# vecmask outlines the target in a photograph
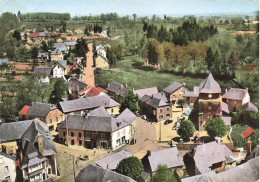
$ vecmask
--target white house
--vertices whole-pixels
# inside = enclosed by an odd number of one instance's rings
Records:
[[[104,47],[100,47],[97,51],[97,55],[100,55],[106,58],[106,51]]]
[[[67,66],[67,61],[65,60],[59,60],[61,61],[57,61],[56,64],[55,62],[52,68],[52,77],[55,78],[61,78],[65,79],[65,74]]]
[[[15,181],[16,177],[16,161],[15,156],[6,154],[7,153],[1,152],[0,153],[0,181],[4,180]]]

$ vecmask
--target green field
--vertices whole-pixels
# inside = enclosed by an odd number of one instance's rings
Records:
[[[193,77],[193,78],[185,76],[172,74],[173,73],[164,73],[150,67],[141,66],[137,66],[136,61],[140,62],[139,58],[133,56],[127,57],[123,60],[118,62],[116,66],[120,70],[96,70],[96,84],[99,86],[106,87],[107,83],[109,83],[114,81],[128,84],[129,87],[138,88],[143,88],[147,87],[156,86],[161,90],[167,86],[171,83],[175,81],[185,82],[187,86],[191,89],[195,86],[199,85],[205,78],[199,77]],[[235,87],[239,87],[231,80],[217,80],[221,87],[223,93],[226,88]]]

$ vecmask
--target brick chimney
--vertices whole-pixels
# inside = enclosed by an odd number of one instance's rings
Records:
[[[149,150],[147,150],[147,156],[151,156],[151,151]]]
[[[250,154],[251,153],[252,141],[250,140],[248,140],[247,145],[247,154]]]
[[[43,153],[44,151],[44,146],[43,135],[42,134],[38,134],[37,138],[38,142],[38,149],[40,153]]]

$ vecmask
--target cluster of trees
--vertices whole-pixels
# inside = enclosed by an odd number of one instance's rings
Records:
[[[138,104],[139,98],[137,94],[135,94],[131,91],[127,93],[124,97],[120,103],[120,113],[124,111],[127,108],[133,112],[134,113],[135,113],[139,110],[139,106]]]
[[[156,25],[149,25],[145,22],[143,26],[143,31],[148,33],[146,35],[147,37],[148,38],[154,38],[160,41],[160,42],[165,41],[169,42],[171,41],[176,45],[186,45],[191,41],[205,41],[210,37],[217,33],[217,28],[212,25],[203,27],[198,24],[196,20],[196,18],[190,18],[190,20],[186,21],[183,22],[182,26],[181,26],[176,29],[175,30],[171,28],[168,30],[162,24],[159,30],[158,29]]]
[[[50,84],[40,84],[36,82],[33,77],[24,77],[21,82],[14,86],[9,84],[0,86],[1,103],[0,104],[1,109],[0,116],[5,120],[14,120],[18,115],[19,110],[25,105],[30,105],[31,103],[36,101],[41,102],[47,102],[51,103],[56,104],[63,98],[67,96],[67,83],[63,79],[57,78],[53,79]]]
[[[85,35],[89,35],[91,31],[92,32],[93,31],[95,33],[99,32],[100,34],[102,31],[102,25],[98,24],[93,24],[95,25],[91,24],[87,24],[89,25],[86,25],[84,32]]]
[[[21,14],[19,10],[18,12],[18,16],[21,22],[22,21],[30,21],[34,20],[37,21],[54,20],[70,20],[71,18],[69,13],[61,13],[45,12],[41,12],[29,13]]]
[[[232,113],[233,114],[232,119],[232,125],[237,124],[249,125],[253,127],[258,128],[259,126],[259,112],[245,110],[241,109],[241,110],[238,111],[240,112]]]
[[[107,58],[109,62],[110,66],[115,66],[115,65],[117,61],[121,61],[124,55],[125,55],[125,51],[124,47],[125,48],[124,44],[123,44],[119,42],[120,43],[118,43],[111,48],[107,48],[106,50],[107,54]]]
[[[146,57],[147,57],[150,64],[156,64],[160,63],[161,67],[163,67],[167,68],[172,67],[176,65],[180,65],[181,67],[185,67],[187,62],[187,61],[192,60],[196,65],[196,60],[204,58],[206,55],[207,48],[207,44],[204,42],[199,42],[193,41],[191,42],[186,46],[175,45],[171,42],[165,42],[165,41],[161,43],[157,40],[153,38],[149,38],[146,47]]]

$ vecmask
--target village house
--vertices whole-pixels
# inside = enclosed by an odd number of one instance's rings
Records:
[[[78,173],[75,180],[77,182],[117,182],[134,182],[136,181],[129,177],[128,177],[110,170],[102,168],[94,164],[90,163],[82,168]]]
[[[140,112],[143,114],[152,121],[157,122],[158,122],[169,119],[172,117],[172,106],[170,103],[166,103],[162,98],[157,97],[154,95],[150,96],[146,95],[144,95],[139,101]]]
[[[150,174],[150,177],[153,178],[153,176],[156,172],[159,164],[160,165],[165,164],[170,169],[174,172],[177,170],[183,169],[184,167],[183,159],[178,150],[177,147],[174,147],[170,148],[166,148],[152,151],[148,150],[147,153],[141,160],[144,167],[144,171]]]
[[[74,40],[70,40],[72,41],[65,41],[64,43],[68,51],[70,48],[74,48],[74,46],[75,46],[77,42]]]
[[[242,106],[243,111],[244,110],[258,112],[258,108],[252,103],[250,102],[248,102]]]
[[[184,92],[184,94],[182,95],[186,102],[188,106],[192,107],[193,108],[195,103],[198,101],[199,97],[199,87],[195,86],[194,85],[193,91],[188,91],[188,90]]]
[[[56,61],[63,60],[63,56],[62,51],[60,51],[57,49],[55,49],[55,50],[51,52],[51,61]]]
[[[67,75],[67,60],[58,60],[60,61],[53,62],[52,69],[52,77],[55,78],[64,78],[62,79],[66,80],[65,75]]]
[[[48,67],[38,66],[39,67],[35,67],[34,70],[34,75],[37,81],[41,83],[49,83],[50,81],[52,71],[52,67]]]
[[[71,99],[78,99],[79,97],[79,92],[85,89],[88,85],[85,83],[81,81],[77,78],[75,77],[77,76],[73,76],[69,79],[68,88]]]
[[[60,142],[69,145],[76,145],[81,146],[83,145],[87,148],[109,148],[113,150],[117,149],[122,146],[131,139],[134,134],[135,130],[135,120],[136,116],[128,109],[124,110],[117,118],[112,117],[105,109],[103,106],[94,110],[86,115],[77,115],[79,114],[71,115],[67,115],[65,120],[58,126],[58,137]]]
[[[15,181],[16,179],[16,159],[15,155],[10,155],[0,151],[0,181],[6,181],[4,180],[11,181]]]
[[[222,170],[235,164],[235,162],[233,154],[231,150],[224,144],[214,141],[209,143],[204,143],[188,151],[183,157],[186,168],[186,170],[190,176],[197,175],[205,173],[207,173],[213,170],[217,172],[218,172]]]
[[[95,67],[98,68],[109,68],[109,63],[106,57],[105,57],[101,55],[99,53],[95,59]]]
[[[226,93],[222,96],[223,102],[227,103],[230,111],[237,112],[239,111],[244,104],[250,102],[250,97],[248,91],[248,89],[232,88],[231,88],[227,91],[226,89]]]
[[[56,149],[51,136],[49,132],[49,127],[43,122],[36,118],[37,119],[7,123],[3,123],[0,127],[0,143],[16,142],[17,147],[16,164],[17,175],[16,178],[17,181],[43,181],[49,179],[51,174],[58,175],[56,157]]]
[[[103,95],[107,95],[108,91],[100,87],[97,87],[90,85],[88,86],[82,90],[78,92],[79,96],[78,95],[79,99],[81,97],[90,97]]]
[[[107,58],[106,55],[106,51],[104,47],[103,46],[99,47],[96,51],[97,51],[97,55],[101,55],[102,57]]]
[[[43,53],[38,53],[37,58],[38,62],[44,62],[50,59],[49,54],[49,52],[41,52]]]
[[[162,90],[165,92],[168,99],[168,100],[174,104],[175,104],[176,101],[183,98],[183,96],[184,92],[188,90],[188,89],[185,85],[185,83],[183,83],[175,81],[176,82],[174,82]]]
[[[105,107],[108,112],[112,115],[116,115],[119,114],[119,106],[120,104],[109,97],[110,96],[104,95],[99,95],[101,96],[96,96],[84,98],[80,98],[78,99],[65,101],[59,102],[58,106],[63,113],[67,115],[68,114],[79,114],[84,115],[88,113],[90,111],[96,108],[101,106]]]
[[[124,85],[116,82],[113,82],[107,85],[109,86],[105,89],[108,91],[109,96],[110,96],[118,102],[120,102],[127,93],[131,91],[131,89],[129,88],[127,88],[127,84]]]
[[[181,182],[195,182],[202,181],[227,182],[231,182],[238,181],[236,182],[249,181],[258,181],[259,179],[259,157],[257,157],[235,167],[231,167],[223,171],[217,173],[214,171],[212,171],[198,175],[186,178],[181,179]]]
[[[20,120],[29,119],[39,118],[42,121],[48,125],[50,130],[56,130],[57,124],[61,122],[64,118],[64,116],[62,112],[58,109],[57,109],[56,105],[51,104],[47,103],[33,102],[31,106],[29,106],[25,105],[19,113],[19,118]]]
[[[102,168],[107,169],[114,171],[116,170],[116,168],[120,161],[126,158],[133,156],[134,155],[127,150],[125,149],[120,151],[109,155],[97,160],[96,162],[95,160],[95,164]]]
[[[132,91],[133,89],[133,93],[138,95],[139,97],[140,98],[144,96],[145,95],[151,96],[158,93],[158,88],[156,87],[149,87],[151,88],[136,89],[133,88]]]

